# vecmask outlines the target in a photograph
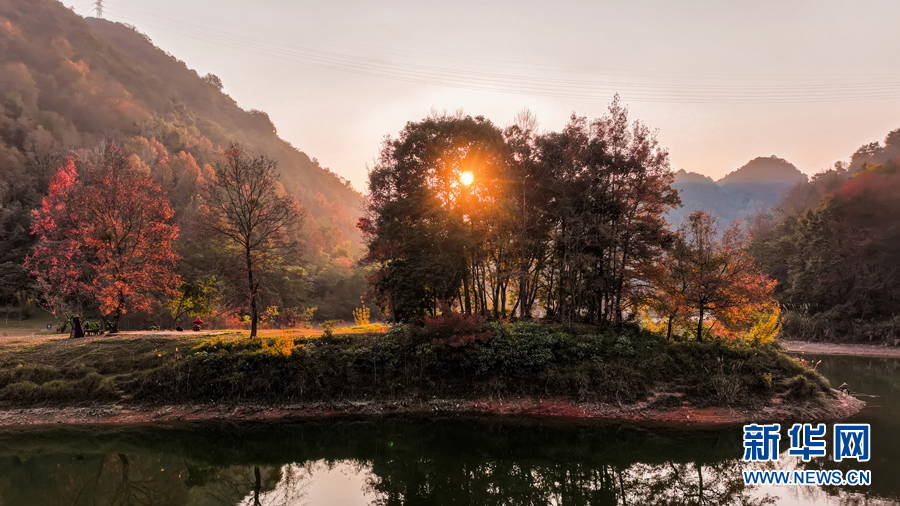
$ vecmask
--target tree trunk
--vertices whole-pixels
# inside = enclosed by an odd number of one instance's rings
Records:
[[[121,309],[117,308],[114,312],[110,325],[109,334],[117,334],[119,330],[119,324],[122,314]]]
[[[261,485],[261,475],[260,470],[258,466],[254,466],[254,503],[253,501],[254,506],[260,506],[261,504],[260,499]]]
[[[471,274],[471,270],[467,266],[465,274],[463,278],[463,284],[464,300],[463,311],[467,314],[471,314],[472,310],[470,295],[470,287],[469,278]]]
[[[250,298],[249,302],[251,315],[251,324],[250,337],[254,339],[257,335],[258,319],[257,297],[256,288],[253,275],[253,270],[251,252],[249,248],[245,248],[246,267],[248,276],[249,294]]]
[[[696,338],[698,342],[702,342],[702,334],[705,308],[702,304],[699,308],[698,324],[697,325]]]
[[[81,338],[85,337],[85,335],[81,324],[81,320],[79,316],[72,316],[72,331],[70,337],[75,338]]]
[[[668,317],[667,326],[666,341],[669,342],[671,341],[673,323],[674,315],[671,315]]]

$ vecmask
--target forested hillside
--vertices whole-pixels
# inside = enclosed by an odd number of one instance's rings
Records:
[[[363,207],[363,198],[343,180],[279,137],[266,112],[243,109],[223,91],[222,83],[215,75],[200,76],[184,63],[154,46],[149,38],[128,26],[99,19],[84,19],[54,0],[0,0],[0,306],[14,305],[29,297],[31,280],[22,263],[34,243],[30,234],[31,210],[38,207],[51,177],[68,154],[87,155],[109,140],[120,144],[167,193],[182,232],[178,250],[185,257],[183,277],[187,280],[211,274],[203,271],[218,267],[200,247],[206,238],[192,226],[197,188],[211,172],[211,167],[231,143],[239,143],[248,151],[262,153],[278,161],[283,187],[304,209],[301,243],[302,260],[294,257],[285,263],[304,272],[294,292],[318,299],[334,297],[335,286],[344,298],[358,300],[363,278],[351,268],[361,244],[355,225]],[[272,300],[280,305],[301,302]]]
[[[832,169],[814,176],[809,183],[797,186],[788,194],[778,210],[759,218],[754,224],[751,251],[759,263],[778,283],[776,294],[787,310],[784,329],[787,336],[806,339],[879,341],[894,344],[900,343],[900,262],[900,130],[895,130],[886,136],[883,144],[876,142],[864,145],[855,152],[848,163],[840,162]]]
[[[673,187],[679,190],[683,206],[671,211],[666,215],[670,222],[676,225],[680,224],[691,212],[700,210],[708,212],[725,225],[740,219],[746,219],[765,211],[778,204],[787,192],[796,185],[806,182],[807,177],[788,161],[773,155],[768,157],[757,157],[717,181],[699,174],[681,170],[676,173]]]

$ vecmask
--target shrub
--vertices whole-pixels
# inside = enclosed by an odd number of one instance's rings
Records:
[[[332,339],[334,335],[334,331],[337,325],[340,324],[340,320],[327,320],[322,323],[323,332],[322,337],[327,340]]]
[[[353,310],[354,321],[356,326],[363,326],[368,325],[370,321],[371,311],[365,304],[364,298],[362,296],[360,299],[360,306]]]
[[[424,326],[420,331],[421,338],[430,342],[435,346],[457,348],[476,342],[487,342],[492,336],[491,332],[486,332],[484,319],[477,314],[466,315],[459,313],[450,313],[448,314],[425,318]]]
[[[786,385],[787,392],[786,393],[786,397],[794,401],[808,399],[814,397],[820,391],[820,387],[812,380],[805,375],[799,374],[787,380]]]
[[[0,399],[7,400],[13,400],[19,402],[30,402],[40,400],[40,386],[30,381],[23,381],[6,385],[0,392]]]

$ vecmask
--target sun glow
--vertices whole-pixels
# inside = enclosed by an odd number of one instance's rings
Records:
[[[465,171],[460,173],[459,180],[462,185],[467,186],[471,185],[474,181],[474,176],[473,172],[469,171]]]

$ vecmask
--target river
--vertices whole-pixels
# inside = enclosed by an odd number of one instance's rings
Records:
[[[831,462],[829,455],[805,465],[817,469],[871,469],[873,485],[855,488],[745,487],[741,477],[741,427],[694,430],[580,422],[477,418],[391,419],[350,419],[269,424],[203,424],[160,427],[61,427],[52,429],[0,430],[0,505],[249,505],[464,504],[479,505],[574,504],[900,504],[900,359],[831,356],[808,357],[834,385],[846,382],[869,404],[854,420],[872,424],[872,459],[864,464]],[[802,468],[804,463],[783,453],[776,468]]]

